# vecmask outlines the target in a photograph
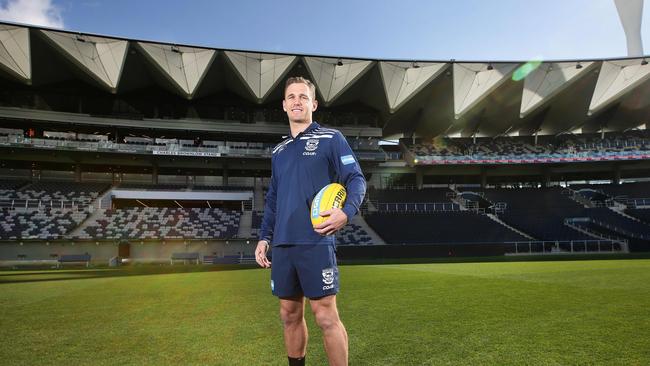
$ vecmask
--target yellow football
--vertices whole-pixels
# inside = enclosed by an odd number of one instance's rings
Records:
[[[335,183],[331,183],[322,188],[316,195],[313,200],[311,205],[310,212],[311,221],[313,226],[320,224],[325,221],[327,217],[320,216],[320,212],[326,211],[335,208],[342,208],[346,198],[346,190],[341,184]]]

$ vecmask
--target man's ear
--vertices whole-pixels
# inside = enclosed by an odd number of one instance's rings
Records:
[[[316,111],[318,106],[318,102],[315,98],[313,101],[313,107],[312,111]]]
[[[282,105],[283,109],[286,113],[287,109],[286,108],[286,103],[284,99],[282,102]]]

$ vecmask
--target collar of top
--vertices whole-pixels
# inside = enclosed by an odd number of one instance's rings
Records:
[[[297,135],[295,137],[291,136],[291,133],[289,136],[295,139],[306,133],[310,132],[320,127],[320,126],[317,122],[313,121],[312,121],[310,125],[303,131],[301,132]]]

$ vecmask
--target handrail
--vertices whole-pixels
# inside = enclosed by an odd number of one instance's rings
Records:
[[[186,146],[179,144],[156,145],[152,144],[143,145],[130,143],[120,143],[109,141],[99,141],[93,142],[73,140],[56,140],[37,138],[28,138],[17,135],[0,136],[0,145],[17,145],[27,147],[89,151],[103,151],[107,150],[125,153],[182,156],[213,157],[230,156],[244,157],[271,158],[272,146],[252,147],[241,148],[234,146],[222,145],[211,147],[203,147]],[[387,154],[382,151],[370,151],[363,150],[355,152],[360,160],[387,161]]]
[[[580,218],[566,218],[565,223],[569,222],[573,224],[573,221],[582,222],[590,222],[619,233],[625,235],[630,236],[636,238],[645,239],[646,236],[630,232],[617,226],[610,225],[600,220],[590,217],[582,217]]]
[[[33,199],[5,198],[0,197],[0,208],[19,209],[35,209],[39,210],[44,209],[70,210],[81,211],[88,210],[92,211],[95,209],[101,209],[101,201],[99,201],[95,204],[85,204],[78,200],[67,200],[55,199],[51,200]]]

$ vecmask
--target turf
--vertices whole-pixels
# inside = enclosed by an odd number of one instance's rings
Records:
[[[349,333],[351,365],[593,365],[650,365],[650,259],[633,260],[609,260],[479,263],[448,263],[341,266],[342,290],[339,296],[340,313]],[[98,365],[286,365],[276,299],[270,295],[269,271],[260,269],[217,271],[207,267],[151,268],[110,270],[0,271],[0,359],[3,365],[93,364]],[[308,351],[308,365],[327,365],[319,330],[309,314],[310,341]]]

